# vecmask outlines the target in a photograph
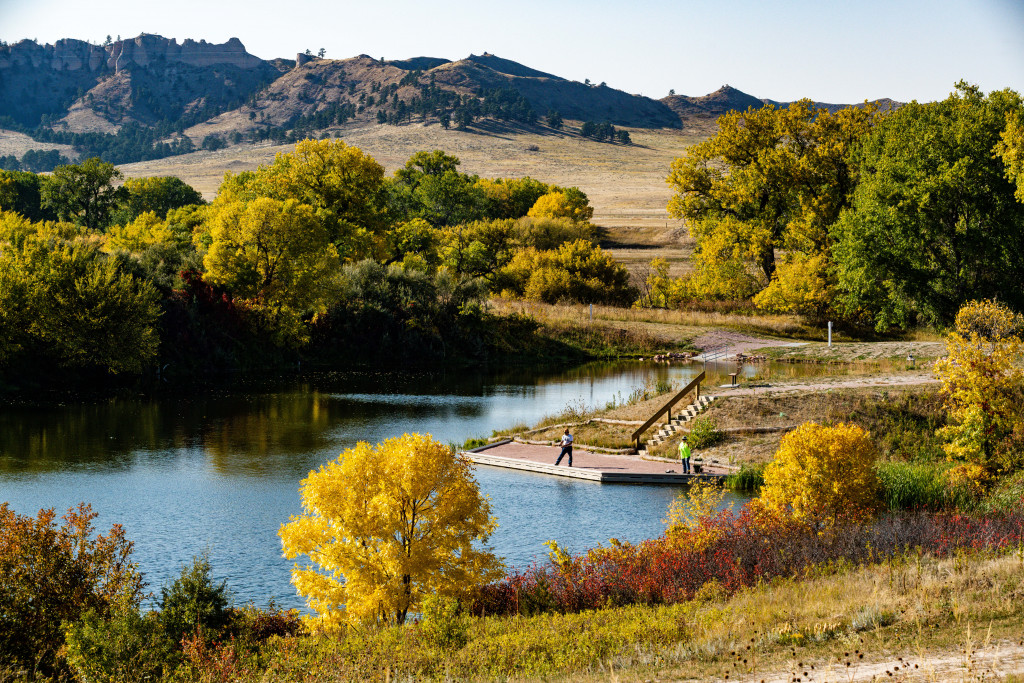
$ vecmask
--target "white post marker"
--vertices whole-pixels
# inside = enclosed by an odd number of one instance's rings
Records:
[[[593,304],[591,303],[589,307],[590,319],[591,323],[593,320]]]
[[[832,321],[828,321],[828,346],[831,347],[832,345]]]

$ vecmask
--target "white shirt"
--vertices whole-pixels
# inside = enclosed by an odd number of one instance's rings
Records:
[[[560,444],[563,446],[572,445],[573,440],[573,436],[570,434],[563,434]]]

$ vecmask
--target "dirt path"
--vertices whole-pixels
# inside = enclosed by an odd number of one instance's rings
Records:
[[[759,395],[816,391],[824,391],[843,388],[894,387],[934,384],[940,383],[927,369],[901,374],[824,377],[816,378],[809,382],[804,381],[785,383],[778,382],[757,386],[731,388],[727,387],[708,387],[707,392],[721,397],[749,395]]]
[[[756,337],[723,329],[713,329],[691,340],[694,346],[702,351],[712,354],[716,349],[725,354],[722,358],[732,358],[739,353],[747,353],[753,350],[771,347],[801,347],[806,346],[807,342],[797,342]],[[702,360],[702,355],[697,357]]]
[[[736,679],[742,681],[763,681],[767,683],[789,683],[793,681],[846,683],[850,682],[883,680],[896,681],[986,681],[999,680],[1007,676],[1024,674],[1024,646],[1020,643],[1001,642],[980,646],[953,651],[901,657],[874,662],[851,663],[847,668],[845,659],[826,665],[797,667],[797,662],[793,662],[793,668],[787,671],[767,674],[754,674]]]

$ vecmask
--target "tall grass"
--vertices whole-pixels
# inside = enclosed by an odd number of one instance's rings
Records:
[[[925,508],[938,509],[947,507],[951,502],[944,474],[950,468],[948,464],[940,463],[879,462],[875,468],[879,479],[883,504],[891,511]]]
[[[792,681],[814,664],[814,680],[868,680],[867,668],[880,661],[930,671],[928,657],[964,649],[967,624],[982,624],[995,640],[1019,641],[1020,619],[1009,598],[1019,590],[1021,566],[1018,556],[938,558],[910,556],[903,561],[841,567],[807,576],[779,578],[726,598],[711,591],[693,601],[672,605],[618,607],[575,613],[459,620],[441,631],[427,618],[422,624],[380,629],[351,629],[333,636],[308,636],[271,640],[259,657],[236,656],[232,642],[222,645],[227,655],[198,664],[187,670],[193,680],[261,682],[266,681],[438,681],[573,680],[581,683],[621,680],[779,680],[799,662],[803,668],[785,677]],[[921,680],[994,680],[977,662],[990,651],[973,643],[959,670],[945,670]],[[897,674],[890,680],[908,680]]]
[[[764,483],[764,474],[765,464],[751,464],[745,463],[740,466],[740,471],[727,476],[724,483],[727,488],[739,492],[755,494],[759,493]]]

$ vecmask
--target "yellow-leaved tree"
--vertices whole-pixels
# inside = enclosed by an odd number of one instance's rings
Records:
[[[317,615],[310,620],[315,629],[333,631],[345,625],[403,623],[410,611],[416,611],[428,595],[463,598],[478,584],[498,579],[503,566],[485,544],[496,525],[487,499],[480,494],[468,461],[428,435],[408,434],[372,446],[363,441],[308,476],[300,485],[304,511],[279,529],[286,557],[309,556],[310,564],[294,567],[291,580]]]
[[[285,341],[293,341],[301,335],[299,321],[304,314],[322,312],[335,299],[339,285],[339,259],[336,249],[329,241],[327,232],[309,206],[292,199],[282,201],[266,197],[260,197],[249,202],[235,201],[215,202],[209,210],[211,244],[203,262],[209,282],[224,285],[255,308],[267,314],[273,326]]]
[[[842,423],[827,427],[809,421],[783,437],[780,447],[771,463],[766,468],[760,498],[761,504],[770,510],[791,514],[793,518],[810,523],[830,525],[840,518],[855,519],[869,518],[876,508],[878,481],[874,466],[877,452],[867,432],[857,426]]]
[[[577,221],[589,221],[593,215],[593,208],[589,203],[587,195],[577,188],[572,187],[565,189],[560,189],[549,192],[539,197],[527,213],[530,218],[567,218]]]
[[[945,450],[950,461],[960,463],[956,475],[965,475],[979,483],[989,475],[1008,474],[1024,466],[1024,324],[1024,317],[993,301],[968,302],[958,312],[953,329],[946,339],[948,355],[935,363],[935,373],[941,380],[946,405],[953,423],[939,430],[939,435],[946,438]]]

